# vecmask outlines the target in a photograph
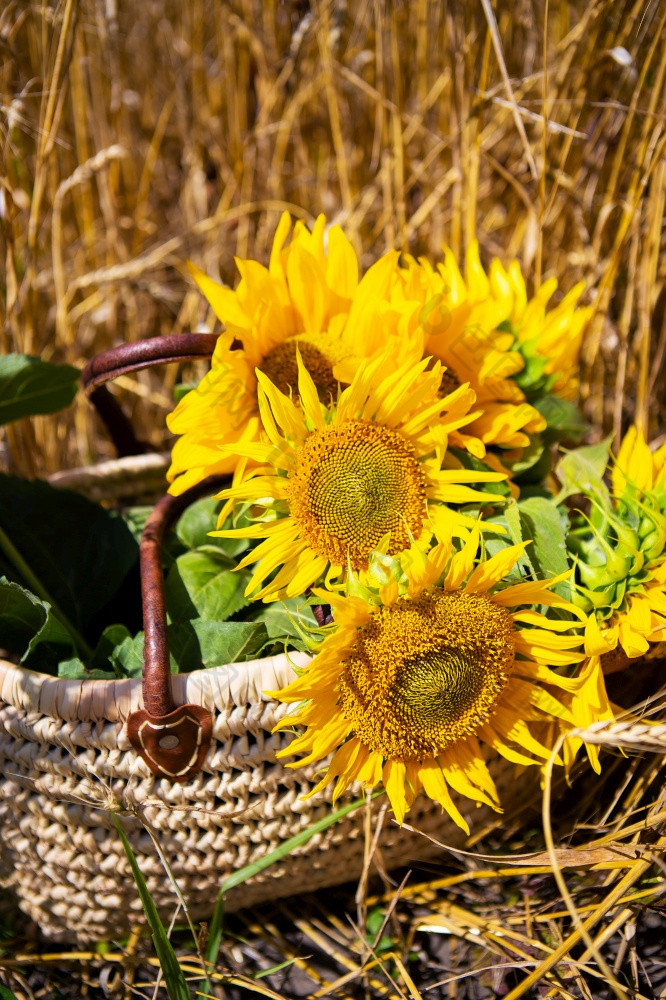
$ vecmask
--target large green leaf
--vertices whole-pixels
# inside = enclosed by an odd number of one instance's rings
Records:
[[[592,494],[602,503],[608,502],[608,492],[602,478],[608,466],[611,436],[596,444],[575,449],[565,454],[558,464],[555,471],[561,486],[560,492],[556,498],[556,503],[560,503],[567,497],[579,493]]]
[[[230,663],[250,660],[260,655],[263,649],[270,641],[265,625],[260,622],[220,622],[195,620],[169,625],[167,631],[171,669],[172,673],[183,673],[207,667],[214,667]],[[143,659],[144,633],[140,631],[136,636],[124,639],[113,651],[111,658],[116,675],[136,677],[141,675]]]
[[[269,640],[265,625],[259,622],[225,622],[203,621],[199,619],[190,622],[169,626],[168,635],[171,654],[178,667],[179,672],[187,672],[209,666],[213,667],[230,663],[246,661],[259,656]]]
[[[58,665],[58,677],[66,679],[79,680],[102,679],[114,679],[115,675],[104,669],[89,669],[77,656],[67,660],[62,660]]]
[[[0,528],[11,543],[11,553],[5,553],[18,579],[29,584],[30,588],[62,612],[75,628],[84,631],[91,620],[116,594],[139,557],[137,543],[121,517],[71,491],[54,489],[43,481],[29,481],[0,474]],[[30,580],[26,579],[25,567],[29,568]]]
[[[554,395],[546,395],[534,401],[532,405],[540,412],[547,422],[549,434],[549,438],[555,437],[576,442],[581,439],[587,428],[586,424],[575,404]]]
[[[212,550],[186,552],[176,560],[169,573],[166,584],[167,608],[172,621],[185,621],[196,618],[218,621],[224,621],[249,603],[244,594],[250,575],[246,572],[233,570],[234,563],[221,552]]]
[[[187,549],[211,549],[223,552],[231,558],[235,558],[249,547],[251,541],[247,539],[211,537],[209,533],[218,527],[218,515],[223,502],[212,496],[203,498],[189,506],[181,516],[175,528],[177,537]],[[234,527],[244,526],[247,522],[241,517],[236,516]],[[230,517],[225,523],[226,528],[232,527],[232,521]]]
[[[10,652],[21,656],[23,665],[49,673],[56,673],[59,659],[71,657],[74,647],[73,639],[67,630],[57,619],[48,603],[38,598],[27,590],[3,577],[0,581],[0,645]]]
[[[289,647],[305,650],[311,648],[310,642],[317,640],[317,631],[319,627],[312,608],[304,596],[283,601],[277,601],[261,606],[259,612],[253,616],[255,621],[261,622],[265,625],[269,638],[279,642],[288,643]]]
[[[503,534],[487,534],[484,529],[483,542],[486,556],[491,557],[509,546],[519,544],[527,539],[523,532],[523,525],[520,518],[520,514],[516,501],[510,498],[502,512],[491,516],[484,520],[484,525],[496,525],[504,530]],[[511,570],[506,574],[505,579],[512,582],[517,582],[530,574],[534,574],[534,567],[531,559],[530,550],[532,546],[528,545]]]
[[[55,412],[68,406],[72,401],[77,391],[79,375],[78,369],[68,365],[59,365],[43,361],[39,358],[20,354],[10,354],[0,357],[0,425],[22,418],[40,414],[47,414]]]
[[[142,631],[133,636],[125,636],[111,652],[109,658],[114,671],[109,676],[130,677],[140,677],[142,674],[143,662],[144,632]]]
[[[540,577],[544,578],[567,572],[569,568],[564,527],[559,511],[554,502],[543,497],[532,496],[520,501],[518,505],[523,526],[524,538],[532,538],[532,545],[529,546],[532,558]]]

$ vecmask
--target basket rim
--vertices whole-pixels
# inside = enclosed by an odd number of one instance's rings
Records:
[[[104,721],[125,723],[129,715],[142,707],[142,678],[94,679],[78,680],[59,678],[21,667],[0,658],[0,701],[16,709],[48,716],[66,721]],[[230,706],[242,707],[275,701],[266,692],[280,688],[295,678],[295,668],[304,668],[312,658],[305,652],[292,651],[254,660],[204,668],[188,673],[170,675],[175,703],[200,705],[214,712],[228,712]]]

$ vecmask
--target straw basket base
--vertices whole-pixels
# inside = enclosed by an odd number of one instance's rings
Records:
[[[0,880],[16,892],[20,906],[52,941],[77,943],[123,936],[145,920],[136,888],[110,812],[121,818],[155,903],[166,921],[172,917],[178,902],[156,847],[157,843],[195,919],[210,917],[221,881],[233,871],[259,859],[330,812],[330,790],[304,800],[318,778],[314,767],[291,770],[276,761],[275,754],[291,737],[270,733],[286,708],[262,694],[293,679],[292,663],[303,664],[308,657],[296,654],[203,670],[173,677],[175,701],[204,705],[215,713],[212,743],[202,770],[183,786],[155,778],[130,747],[123,722],[140,705],[140,681],[68,681],[40,675],[0,661]],[[362,871],[366,854],[363,808],[348,816],[225,896],[225,909],[234,909],[355,879]],[[377,846],[385,869],[429,858],[441,852],[427,837],[397,827],[388,812]],[[409,824],[451,846],[463,845],[465,837],[429,799],[419,796],[409,815]],[[496,772],[500,794],[510,794],[511,768]],[[469,818],[477,829],[485,811],[471,808]],[[375,813],[381,808],[383,797],[372,803]]]

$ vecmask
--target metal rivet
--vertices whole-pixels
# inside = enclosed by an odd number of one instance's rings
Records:
[[[174,735],[166,735],[161,737],[158,742],[160,747],[167,750],[173,749],[179,745],[179,739]]]

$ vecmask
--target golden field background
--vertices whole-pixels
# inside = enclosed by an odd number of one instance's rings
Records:
[[[280,212],[312,222],[320,211],[347,231],[365,268],[392,246],[437,259],[445,242],[461,261],[472,238],[479,237],[482,261],[519,259],[531,293],[546,277],[557,276],[561,295],[582,279],[593,311],[582,357],[582,405],[595,435],[621,431],[637,416],[651,437],[666,438],[666,236],[666,3],[655,0],[469,0],[358,1],[202,0],[9,0],[0,6],[0,352],[23,352],[82,367],[95,352],[141,338],[213,325],[213,316],[185,270],[188,259],[232,286],[238,281],[233,256],[266,259]],[[507,997],[601,997],[641,995],[639,972],[652,975],[653,995],[666,996],[663,962],[663,914],[650,942],[652,903],[663,891],[663,740],[660,754],[608,755],[601,783],[595,776],[556,804],[571,829],[606,797],[597,833],[599,854],[563,850],[560,856],[580,920],[576,925],[544,872],[523,883],[515,859],[541,841],[539,820],[521,825],[502,816],[492,828],[492,847],[505,867],[491,867],[487,856],[445,854],[438,872],[417,873],[422,884],[374,897],[295,899],[271,914],[242,913],[222,951],[225,961],[254,970],[282,962],[320,984],[312,997],[421,997],[406,968],[417,944],[422,978],[441,960],[451,974],[439,995],[463,1000],[497,995],[496,958],[520,981]],[[0,468],[29,477],[112,457],[112,447],[83,395],[64,413],[11,424],[0,432]],[[51,955],[41,980],[34,951],[7,961],[0,944],[0,966],[26,978],[26,997],[55,995],[49,974],[65,999],[101,996],[94,983],[112,967],[119,997],[155,995],[133,987],[139,957],[153,968],[156,960],[133,937],[125,949],[71,960]],[[112,388],[153,448],[170,447],[165,424],[179,370],[171,367],[119,378]],[[358,936],[372,907],[381,909],[379,932],[393,937],[389,976]],[[597,963],[603,947],[612,952],[613,974],[631,969],[631,990],[619,993]],[[450,929],[426,952],[418,933],[431,917]],[[624,839],[635,854],[617,863],[614,845]],[[241,992],[225,982],[224,995],[234,1000]]]
[[[666,346],[664,229],[666,114],[666,7],[655,0],[533,3],[343,2],[259,2],[65,0],[48,5],[10,0],[0,14],[1,229],[4,306],[1,348],[82,366],[94,353],[116,344],[213,322],[183,266],[188,257],[232,286],[238,281],[233,256],[266,258],[279,213],[285,208],[310,223],[320,211],[347,231],[365,267],[392,246],[436,258],[447,242],[461,261],[470,239],[478,235],[483,260],[519,258],[530,290],[554,274],[564,292],[582,278],[594,309],[583,356],[583,403],[592,424],[617,433],[637,412],[653,437],[664,430],[662,361]],[[83,397],[64,415],[10,425],[0,460],[11,472],[41,474],[111,456],[111,448]],[[178,372],[175,367],[119,379],[117,391],[154,447],[169,447],[164,421]]]

